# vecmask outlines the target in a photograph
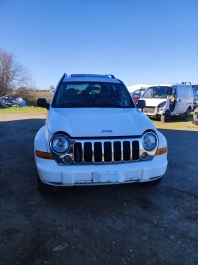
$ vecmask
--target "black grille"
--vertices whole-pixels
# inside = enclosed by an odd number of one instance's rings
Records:
[[[74,162],[79,163],[84,162],[89,163],[94,162],[99,163],[104,162],[108,163],[113,162],[118,162],[134,160],[138,160],[139,158],[139,141],[135,140],[133,141],[117,141],[95,142],[86,142],[82,143],[78,142],[74,143],[74,148],[73,152],[74,156]]]
[[[155,113],[155,107],[145,107],[144,109],[143,107],[143,112],[146,113]]]

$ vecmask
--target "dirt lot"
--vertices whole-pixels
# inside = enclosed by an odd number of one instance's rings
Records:
[[[161,130],[167,138],[169,150],[168,157],[169,164],[166,175],[160,185],[154,188],[144,188],[136,184],[111,186],[60,188],[57,194],[53,196],[41,196],[37,189],[36,172],[33,151],[33,142],[36,132],[44,123],[45,114],[17,113],[0,113],[0,233],[0,265],[34,265],[38,264],[57,265],[71,264],[76,265],[95,265],[102,264],[106,265],[133,264],[142,265],[158,264],[198,265],[198,135],[198,131]]]

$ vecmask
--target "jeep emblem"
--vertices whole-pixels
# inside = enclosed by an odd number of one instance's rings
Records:
[[[112,130],[103,130],[100,132],[105,133],[112,133]]]

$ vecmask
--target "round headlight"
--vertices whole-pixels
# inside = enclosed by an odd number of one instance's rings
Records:
[[[55,154],[56,153],[61,154],[66,152],[68,150],[69,146],[69,141],[66,136],[62,135],[58,135],[54,137],[51,142],[51,147]]]
[[[157,142],[156,136],[154,134],[150,133],[146,133],[143,137],[143,142],[142,140],[143,147],[145,150],[150,151],[154,150],[156,146]]]

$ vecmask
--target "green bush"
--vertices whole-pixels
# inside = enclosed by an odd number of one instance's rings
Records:
[[[51,100],[52,95],[53,95],[51,91],[41,90],[34,90],[23,88],[21,88],[16,90],[12,93],[13,97],[20,97],[27,101],[27,105],[34,106],[36,106],[37,100],[39,98],[46,98],[47,102],[50,102]]]

